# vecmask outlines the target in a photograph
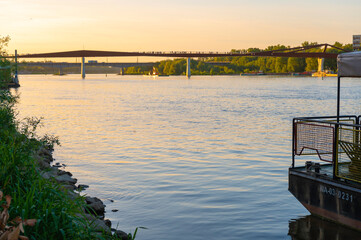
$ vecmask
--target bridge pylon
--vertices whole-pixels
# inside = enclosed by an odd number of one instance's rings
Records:
[[[324,72],[324,58],[318,58],[318,72]]]
[[[189,56],[187,59],[187,64],[186,75],[189,79],[191,76],[191,59]]]
[[[17,50],[15,50],[15,72],[14,76],[13,81],[16,85],[21,86],[19,85],[18,72],[18,64],[17,55],[18,57],[17,53]]]
[[[82,57],[81,64],[81,75],[82,79],[85,79],[86,74],[85,71],[85,57]]]

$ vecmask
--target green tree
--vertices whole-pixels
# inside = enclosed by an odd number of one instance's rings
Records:
[[[316,45],[319,43],[315,42],[310,42],[306,41],[301,44],[303,47],[304,47]]]
[[[270,72],[276,72],[276,58],[270,57],[268,59],[267,57],[266,68],[269,69]]]
[[[275,72],[278,73],[285,73],[287,70],[287,60],[288,62],[287,58],[283,57],[277,57],[276,59],[275,68]]]
[[[304,58],[298,58],[290,57],[289,59],[288,57],[287,67],[287,71],[290,72],[303,72],[305,71],[306,63]]]
[[[10,61],[9,61],[2,56],[4,56],[8,55],[7,54],[5,47],[7,47],[8,44],[10,40],[10,38],[9,36],[3,37],[0,36],[0,84],[4,82],[11,82],[12,78],[12,72],[11,65]]]
[[[267,58],[265,57],[258,57],[257,61],[257,65],[258,65],[260,71],[265,72],[269,71],[268,70],[267,65]]]
[[[261,49],[257,48],[250,48],[246,51],[249,53],[257,52],[261,52]]]
[[[167,75],[169,75],[170,70],[171,62],[169,59],[168,61],[166,61],[163,69],[163,73]]]
[[[10,40],[10,37],[9,36],[3,37],[0,36],[0,56],[3,56],[7,54],[7,51],[6,53],[5,47],[7,47]]]
[[[306,65],[305,70],[308,71],[317,71],[318,67],[318,63],[317,58],[307,58],[305,59]]]

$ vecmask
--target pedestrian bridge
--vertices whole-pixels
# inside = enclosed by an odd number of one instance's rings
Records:
[[[191,76],[190,59],[193,58],[216,57],[241,57],[245,56],[260,57],[290,57],[313,58],[317,58],[321,59],[328,58],[337,58],[338,53],[332,53],[326,52],[326,48],[332,48],[344,51],[345,53],[345,50],[329,44],[319,44],[307,46],[268,51],[254,52],[243,52],[239,51],[223,52],[197,52],[177,51],[161,52],[157,51],[145,52],[130,52],[108,51],[83,50],[59,52],[44,53],[26,54],[16,54],[12,56],[5,56],[8,58],[16,58],[14,59],[23,58],[70,58],[79,57],[82,59],[81,64],[81,70],[82,78],[85,78],[85,58],[88,57],[162,57],[183,58],[187,58],[187,67],[186,74],[188,78]],[[316,49],[321,50],[318,52],[307,52],[311,49]]]

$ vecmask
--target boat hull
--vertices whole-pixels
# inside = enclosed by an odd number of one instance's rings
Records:
[[[357,229],[361,231],[361,190],[351,184],[341,183],[332,179],[328,179],[314,173],[298,171],[291,168],[289,171],[289,190],[297,199],[310,213],[339,223]]]

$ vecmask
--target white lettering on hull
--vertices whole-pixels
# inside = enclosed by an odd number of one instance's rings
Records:
[[[353,202],[354,197],[353,196],[352,194],[342,191],[339,190],[334,188],[328,187],[321,185],[320,186],[320,192],[325,194],[328,195],[336,197],[345,201]]]

